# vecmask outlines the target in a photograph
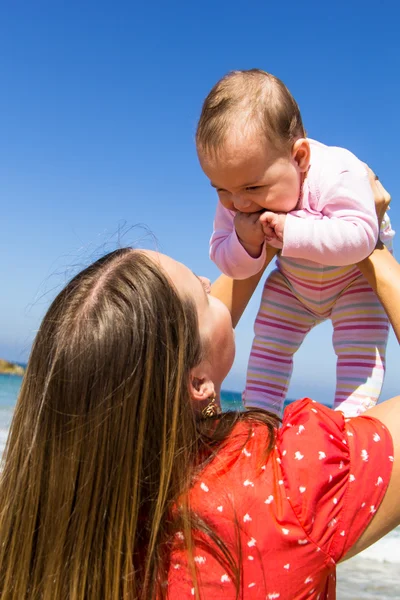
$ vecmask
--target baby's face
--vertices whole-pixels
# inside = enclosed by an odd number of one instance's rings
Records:
[[[263,142],[257,137],[249,135],[241,135],[228,138],[223,147],[216,155],[198,153],[202,169],[209,178],[211,184],[217,191],[219,199],[224,207],[230,210],[251,213],[264,209],[276,212],[289,212],[295,209],[298,203],[301,189],[302,175],[306,169],[299,165],[297,159],[290,152],[286,154],[278,153],[270,144]]]

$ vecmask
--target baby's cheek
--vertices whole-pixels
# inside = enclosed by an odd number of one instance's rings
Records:
[[[261,209],[268,209],[270,202],[270,198],[269,200],[268,196],[259,196],[258,198],[254,199],[254,203],[258,205]]]
[[[233,203],[229,198],[230,197],[223,196],[219,196],[219,201],[221,202],[222,206],[228,210],[232,210],[234,211],[236,210]]]

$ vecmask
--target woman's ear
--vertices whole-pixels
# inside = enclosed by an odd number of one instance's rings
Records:
[[[292,157],[297,164],[300,171],[303,173],[307,171],[309,167],[311,158],[311,153],[309,141],[305,138],[300,138],[293,144],[292,151]]]
[[[215,394],[215,389],[214,384],[209,377],[205,369],[200,365],[192,369],[190,376],[189,387],[190,396],[194,402],[205,402],[209,398]]]

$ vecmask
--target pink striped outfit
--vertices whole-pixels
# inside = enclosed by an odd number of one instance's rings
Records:
[[[243,397],[246,406],[258,406],[281,415],[293,367],[293,356],[312,327],[328,318],[333,321],[333,344],[337,357],[337,383],[333,406],[344,412],[346,416],[356,416],[377,401],[383,384],[385,364],[385,353],[389,328],[388,320],[381,304],[355,264],[367,256],[374,248],[379,234],[372,193],[364,164],[346,149],[327,146],[309,139],[311,148],[311,163],[302,190],[298,208],[287,215],[284,232],[283,247],[274,270],[266,280],[259,310],[255,323],[255,335],[249,361],[246,385]],[[256,260],[248,254],[238,240],[234,226],[234,212],[227,210],[218,202],[213,233],[210,243],[210,257],[224,273],[237,279],[243,279],[256,273],[264,266],[266,248]],[[394,232],[386,215],[379,235],[390,251]]]

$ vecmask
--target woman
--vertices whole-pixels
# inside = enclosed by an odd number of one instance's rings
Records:
[[[347,422],[340,414],[308,400],[296,402],[287,410],[280,430],[274,416],[262,411],[219,414],[219,390],[235,356],[231,321],[237,322],[257,282],[235,282],[221,277],[209,295],[209,284],[169,257],[152,252],[123,249],[109,254],[76,276],[52,303],[36,338],[13,419],[0,484],[0,597],[5,600],[89,600],[214,598],[334,598],[335,563],[363,549],[400,523],[397,492],[400,481],[400,407],[395,398]],[[396,331],[400,336],[400,267],[385,249],[378,249],[359,266],[380,297]],[[379,205],[386,206],[389,200],[378,182],[372,181]]]

